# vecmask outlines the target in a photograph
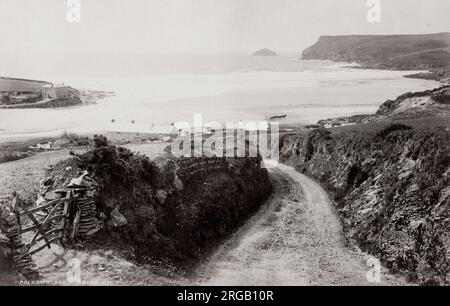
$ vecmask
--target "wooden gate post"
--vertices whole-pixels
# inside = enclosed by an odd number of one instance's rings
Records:
[[[8,239],[7,245],[11,251],[12,258],[14,263],[14,267],[17,272],[21,274],[28,280],[35,280],[39,278],[39,274],[34,268],[35,264],[34,264],[26,246],[23,242],[21,238],[21,230],[16,215],[8,209],[2,209],[0,206],[0,220],[1,230]]]

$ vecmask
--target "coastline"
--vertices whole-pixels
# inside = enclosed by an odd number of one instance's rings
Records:
[[[6,184],[3,190],[3,195],[18,187],[21,193],[31,197],[36,193],[29,193],[29,181],[34,180],[35,184],[42,175],[44,169],[53,163],[64,159],[69,156],[70,151],[83,152],[89,147],[75,143],[70,144],[70,138],[84,140],[78,135],[67,135],[62,132],[61,136],[54,138],[34,138],[31,142],[27,142],[26,134],[20,139],[15,139],[16,142],[8,143],[9,147],[14,149],[19,148],[27,152],[30,146],[36,146],[37,143],[48,142],[68,142],[69,145],[54,149],[45,149],[34,152],[32,158],[30,155],[17,158],[18,159],[29,158],[22,161],[8,163],[4,165],[6,169],[18,177],[14,181],[16,185],[12,183]],[[334,203],[344,203],[337,200],[339,194],[319,176],[322,171],[320,160],[315,164],[311,163],[312,167],[317,167],[316,172],[306,173],[313,177],[324,186],[335,199]],[[297,124],[280,124],[280,132],[285,135],[287,134],[291,137],[300,137],[302,131],[308,130],[305,125],[299,123]],[[134,142],[129,142],[125,147],[133,147],[134,150],[142,152],[145,147],[148,147],[150,151],[161,152],[168,143],[151,143],[143,144],[139,141]],[[349,230],[349,222],[345,213],[340,212],[341,219],[345,225],[346,233],[349,243],[354,246],[361,246],[362,239],[358,240],[351,236]],[[304,170],[298,167],[297,159],[290,160],[286,153],[282,151],[284,162],[293,165],[299,172]],[[419,276],[411,276],[412,280],[417,282],[416,278],[421,282],[429,281],[429,274],[419,274]],[[375,128],[370,124],[365,125],[363,129],[370,130],[370,133],[374,133],[382,124],[374,123]],[[352,140],[353,134],[344,132],[342,134]],[[26,162],[28,167],[25,170],[17,169]],[[395,272],[397,271],[395,267],[393,268],[384,261],[382,262],[390,269]],[[95,132],[86,132],[83,136],[92,136]],[[365,253],[372,254],[367,248],[362,248]],[[360,132],[358,127],[354,127],[355,133]],[[5,144],[0,142],[0,148]],[[290,143],[282,141],[285,145]],[[405,272],[401,268],[399,272]],[[389,124],[389,122],[385,122],[384,124]],[[328,138],[324,137],[326,142]],[[327,169],[325,164],[324,169]],[[345,154],[340,155],[345,156]]]
[[[82,90],[78,96],[68,98],[44,99],[37,102],[30,103],[10,104],[6,105],[4,104],[0,104],[0,109],[22,109],[45,108],[63,108],[77,106],[85,105],[94,104],[98,101],[109,97],[114,96],[114,92],[110,92],[89,90]]]
[[[83,104],[82,100],[78,97],[73,97],[69,98],[46,99],[37,102],[31,103],[26,103],[6,105],[0,105],[0,109],[21,109],[44,108],[53,108],[68,107],[75,106]]]
[[[42,137],[58,137],[66,132],[83,135],[92,135],[106,132],[112,117],[118,125],[127,122],[128,118],[136,119],[136,123],[154,122],[155,129],[151,133],[160,134],[159,130],[168,130],[170,122],[181,121],[192,122],[192,114],[183,113],[186,103],[193,104],[198,110],[201,105],[205,105],[203,117],[210,120],[213,107],[207,107],[209,103],[219,103],[224,106],[229,100],[232,105],[226,112],[227,119],[218,119],[219,122],[234,121],[262,120],[272,115],[287,114],[288,118],[279,122],[281,126],[295,126],[295,129],[314,124],[328,116],[338,117],[356,114],[368,114],[377,109],[384,101],[417,87],[425,88],[436,88],[435,83],[430,81],[407,81],[402,73],[390,74],[387,69],[374,72],[366,71],[361,74],[342,67],[354,64],[340,62],[319,64],[319,69],[326,69],[323,76],[325,80],[321,81],[322,76],[309,69],[311,63],[307,62],[305,77],[296,72],[287,71],[282,75],[277,71],[269,80],[275,84],[274,88],[266,88],[269,74],[265,73],[256,79],[245,74],[241,76],[243,81],[261,82],[261,86],[255,86],[247,91],[242,91],[239,86],[234,93],[212,93],[206,96],[179,98],[168,97],[167,107],[155,110],[154,117],[143,118],[141,110],[151,112],[151,104],[142,105],[142,99],[153,99],[145,93],[131,96],[128,92],[124,94],[114,82],[106,87],[117,89],[120,94],[109,101],[87,108],[81,106],[44,110],[21,110],[16,117],[27,117],[31,119],[25,126],[15,126],[14,121],[9,124],[6,110],[4,125],[0,127],[0,143]],[[235,103],[241,99],[249,100],[248,109]],[[171,114],[166,121],[159,123],[161,116],[155,114]],[[387,83],[395,84],[378,93],[378,88]],[[123,112],[119,111],[123,102],[131,104]],[[339,90],[339,94],[343,94],[343,100],[339,98],[335,101],[335,90]],[[41,115],[50,115],[48,123],[39,119]],[[83,105],[93,105],[98,99],[94,101],[87,99]],[[304,78],[314,76],[313,83],[307,79],[302,84]],[[228,78],[221,78],[219,82],[228,82]],[[281,86],[286,78],[290,77],[285,86]],[[209,82],[209,79],[202,77],[201,82]],[[340,67],[329,70],[328,66],[336,66]],[[355,86],[356,94],[352,94],[353,90],[351,86]],[[38,125],[32,119],[36,115]],[[138,86],[135,91],[145,90]],[[130,99],[136,99],[131,102],[126,102]]]
[[[49,129],[35,130],[29,129],[25,132],[13,133],[12,130],[9,134],[6,129],[0,130],[0,148],[8,148],[9,151],[18,151],[17,157],[26,156],[23,144],[29,143],[31,147],[46,142],[58,142],[67,140],[69,135],[80,138],[89,137],[102,134],[107,136],[109,129],[108,127],[92,130],[83,128],[83,126],[73,125],[74,126],[55,129]],[[339,116],[338,114],[331,119],[323,117],[314,123],[310,124],[304,122],[296,121],[292,118],[286,122],[280,120],[280,133],[294,133],[308,130],[330,121],[335,121],[339,122],[343,117],[346,120],[356,118],[358,122],[365,118],[373,116],[375,114],[367,113],[360,115]],[[78,107],[88,105],[96,104],[99,100],[115,96],[115,92],[84,89],[80,89],[77,104],[71,107]],[[352,69],[388,71],[402,71],[410,73],[414,70],[387,69],[359,63],[355,61],[349,62],[344,62],[331,59],[321,60],[329,63],[329,65],[341,68],[345,71],[351,71]],[[157,138],[162,139],[162,134],[168,134],[160,131],[169,131],[170,127],[161,125],[157,125],[144,137],[133,137],[124,140],[124,143],[137,144],[147,141],[151,138],[150,134]],[[437,81],[433,78],[429,78],[415,77],[410,74],[406,75],[402,74],[401,79],[413,78]],[[428,74],[433,72],[430,70],[416,70],[419,76]],[[45,101],[40,103],[53,108],[50,101]],[[22,107],[4,107],[0,106],[0,111],[3,109],[12,109]],[[377,108],[381,106],[385,102],[380,99],[377,103]],[[437,83],[429,88],[439,88]],[[25,108],[35,108],[32,104]],[[69,107],[61,107],[57,109],[66,109]],[[233,94],[228,97],[233,99]],[[330,107],[334,107],[331,102]],[[358,86],[356,83],[352,86]],[[345,123],[340,125],[346,125],[346,121]],[[335,125],[332,123],[330,127]],[[39,104],[38,101],[36,108]]]

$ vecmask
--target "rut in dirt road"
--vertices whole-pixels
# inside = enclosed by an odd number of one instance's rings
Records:
[[[326,193],[317,183],[287,166],[279,164],[276,168],[269,169],[274,187],[273,195],[255,216],[254,216],[225,243],[219,249],[199,272],[201,276],[198,284],[205,285],[372,285],[367,279],[367,273],[370,268],[366,264],[367,256],[354,252],[346,247],[341,224]],[[382,271],[380,285],[403,284],[403,279],[388,274]]]

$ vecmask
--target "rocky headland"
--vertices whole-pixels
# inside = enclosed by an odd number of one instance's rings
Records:
[[[450,33],[439,33],[435,34],[411,35],[357,35],[335,36],[321,36],[316,43],[303,51],[302,56],[303,59],[310,59],[329,60],[339,62],[343,62],[358,63],[364,68],[403,70],[430,70],[430,72],[425,74],[415,74],[410,77],[428,78],[442,80],[448,80],[450,77]]]

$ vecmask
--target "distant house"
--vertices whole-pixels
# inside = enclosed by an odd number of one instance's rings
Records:
[[[151,123],[140,122],[133,120],[127,121],[125,122],[120,120],[112,119],[107,131],[107,137],[111,142],[116,143],[144,142],[165,142],[170,141],[171,137],[172,129],[167,126],[156,126]]]
[[[191,127],[188,123],[182,122],[171,123],[172,130],[171,134],[175,134],[179,136],[187,136],[191,134],[192,132]]]
[[[55,99],[60,98],[69,98],[76,97],[79,93],[79,91],[69,86],[61,85],[48,84],[43,86],[41,91],[42,93],[42,97],[45,98]]]

